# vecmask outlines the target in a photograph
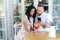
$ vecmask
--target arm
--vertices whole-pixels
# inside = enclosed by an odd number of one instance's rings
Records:
[[[26,31],[29,32],[31,31],[27,28],[27,24],[26,20],[23,20],[23,24]]]
[[[50,25],[53,21],[52,16],[53,15],[49,14],[47,16],[47,25],[46,23],[47,27],[50,26]]]

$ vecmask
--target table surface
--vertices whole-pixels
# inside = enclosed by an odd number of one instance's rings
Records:
[[[37,32],[39,33],[35,32],[37,33],[33,32],[29,32],[31,33],[27,33],[24,37],[25,40],[60,40],[60,34],[56,34],[56,38],[51,38],[47,35],[50,33],[46,32]],[[53,36],[53,35],[52,34],[52,36]]]

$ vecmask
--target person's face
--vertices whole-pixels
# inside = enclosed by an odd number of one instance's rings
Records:
[[[44,7],[37,7],[37,13],[38,15],[43,13],[44,11]]]
[[[31,9],[30,14],[32,17],[34,15],[35,11],[35,9]]]

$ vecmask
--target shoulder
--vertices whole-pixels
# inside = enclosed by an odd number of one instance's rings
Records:
[[[44,14],[43,12],[41,16],[43,17],[47,17],[48,15],[48,13],[44,12]]]
[[[49,14],[45,12],[42,14],[47,15]]]
[[[27,14],[26,16],[25,14],[23,18],[27,18]]]
[[[26,21],[27,20],[27,16],[25,15],[24,14],[23,21]]]
[[[25,15],[24,14],[23,19],[26,19],[27,17],[27,15]]]

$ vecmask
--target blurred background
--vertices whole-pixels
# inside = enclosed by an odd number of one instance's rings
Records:
[[[46,12],[50,14],[51,14],[52,17],[58,27],[58,30],[57,28],[56,33],[60,34],[60,0],[0,0],[0,40],[15,40],[15,35],[16,37],[17,33],[22,26],[22,19],[25,13],[26,9],[29,5],[34,5],[36,8],[38,4],[44,4],[45,8],[44,6],[45,12]]]

